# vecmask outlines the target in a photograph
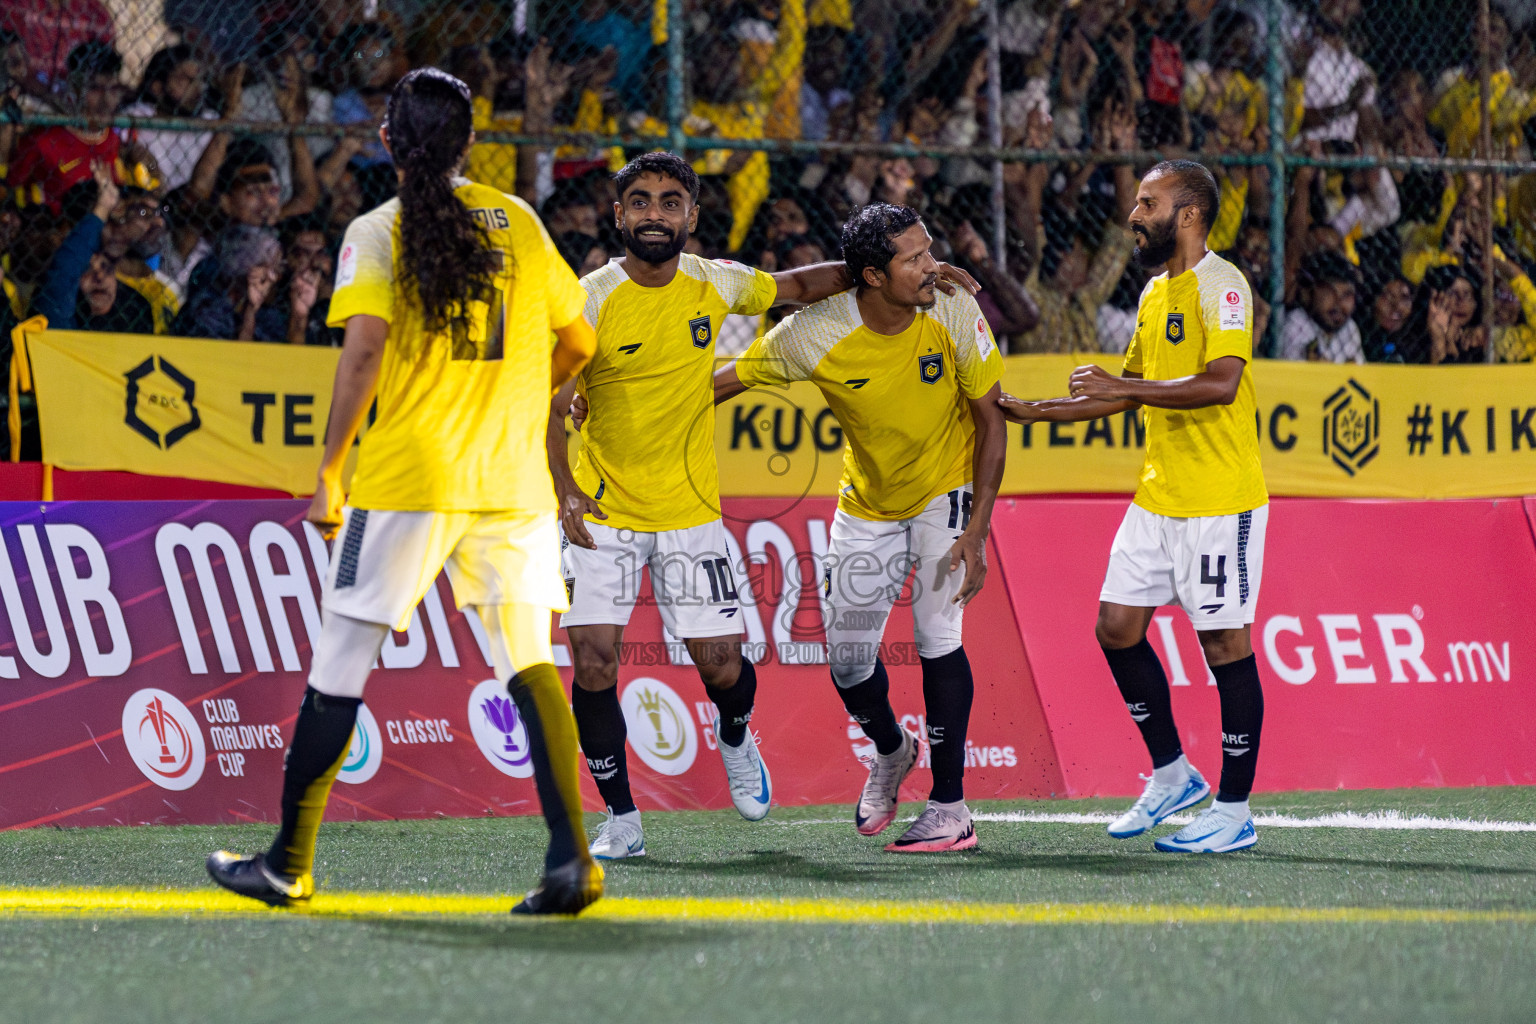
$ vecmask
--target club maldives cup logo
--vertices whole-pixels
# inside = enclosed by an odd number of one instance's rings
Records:
[[[122,730],[125,743],[134,762],[142,773],[159,787],[174,791],[188,790],[198,782],[203,772],[206,755],[204,739],[197,723],[189,709],[174,696],[160,689],[146,688],[135,692],[123,707]]]
[[[481,752],[491,764],[504,774],[519,778],[530,778],[533,774],[530,740],[526,726],[503,684],[494,679],[486,679],[476,686],[470,695],[468,713],[472,734]]]
[[[666,684],[656,679],[641,677],[632,681],[623,692],[621,704],[627,727],[629,744],[648,767],[661,774],[675,776],[683,774],[693,765],[698,750],[698,738],[689,714],[688,705]]]
[[[337,780],[345,783],[356,784],[368,781],[376,774],[382,762],[383,752],[383,738],[375,718],[365,704],[359,704],[356,723],[347,754],[337,775]]]

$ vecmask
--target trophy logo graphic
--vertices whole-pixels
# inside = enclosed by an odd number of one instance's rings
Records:
[[[468,716],[472,734],[483,756],[501,773],[518,778],[530,778],[533,774],[530,741],[526,725],[503,684],[494,679],[487,679],[478,684],[471,693],[468,704]]]
[[[631,681],[620,699],[629,732],[629,743],[641,760],[654,771],[669,776],[681,775],[692,767],[699,745],[696,729],[688,712],[688,705],[666,684],[657,679],[641,677]]]
[[[122,736],[132,759],[144,776],[162,788],[177,791],[189,789],[201,778],[206,756],[204,740],[198,724],[189,709],[173,695],[160,689],[148,688],[135,692],[124,705],[122,717]]]

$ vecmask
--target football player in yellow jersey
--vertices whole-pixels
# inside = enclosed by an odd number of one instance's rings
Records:
[[[358,218],[347,228],[329,322],[346,328],[319,477],[307,518],[329,537],[341,532],[323,586],[322,627],[286,762],[280,832],[267,853],[241,857],[220,850],[207,864],[214,881],[242,895],[282,906],[302,902],[312,894],[315,839],[332,783],[348,750],[368,674],[390,629],[403,627],[445,563],[457,603],[483,623],[494,665],[527,732],[536,787],[550,833],[543,880],[513,913],[576,913],[602,894],[602,870],[590,857],[582,827],[575,729],[553,661],[549,613],[567,606],[560,574],[554,494],[541,449],[552,392],[582,368],[596,345],[583,313],[584,294],[532,210],[520,200],[456,176],[473,142],[470,93],[464,83],[432,67],[403,77],[390,97],[382,139],[394,158],[399,197]],[[350,498],[343,507],[342,464],[375,396],[378,416],[362,440]]]
[[[890,610],[910,575],[917,652],[921,661],[933,784],[927,807],[903,836],[885,848],[893,852],[937,852],[973,848],[977,841],[963,792],[966,735],[973,693],[972,673],[961,643],[963,606],[981,590],[985,575],[985,541],[1004,466],[1006,431],[999,401],[1002,360],[987,324],[971,295],[937,293],[938,267],[930,252],[931,239],[915,210],[876,202],[854,213],[843,228],[842,254],[858,286],[790,316],[715,376],[718,402],[751,387],[810,380],[820,388],[847,437],[839,501],[831,531],[824,585],[829,664],[844,705],[877,748],[854,818],[860,834],[876,835],[895,819],[899,785],[917,761],[918,738],[900,727],[889,701],[888,678],[878,650]]]
[[[1143,834],[1170,815],[1203,800],[1211,788],[1183,755],[1163,668],[1145,636],[1156,607],[1178,603],[1191,619],[1220,693],[1223,760],[1217,799],[1186,828],[1153,844],[1164,852],[1224,852],[1254,845],[1256,838],[1247,800],[1253,784],[1263,712],[1263,697],[1250,637],[1262,574],[1268,504],[1255,427],[1256,404],[1252,379],[1253,301],[1243,273],[1207,249],[1206,242],[1219,202],[1218,186],[1206,167],[1188,160],[1155,165],[1142,180],[1129,223],[1139,242],[1133,256],[1146,268],[1167,267],[1147,285],[1140,299],[1136,328],[1119,378],[1094,365],[1080,367],[1070,376],[1070,398],[1027,403],[1006,395],[1001,402],[1009,419],[1022,423],[1088,420],[1145,406],[1147,453],[1136,494],[1113,543],[1095,632],[1117,684],[1151,754],[1154,773],[1133,808],[1108,827],[1116,839]]]
[[[576,394],[583,442],[573,471],[567,460],[563,399],[556,398],[548,436],[550,464],[561,505],[566,579],[572,607],[560,620],[572,640],[574,671],[572,703],[584,755],[610,815],[591,844],[594,857],[611,860],[645,855],[643,828],[628,780],[625,721],[617,691],[618,649],[639,592],[640,573],[648,567],[655,599],[668,632],[684,642],[718,715],[714,728],[734,805],[747,820],[761,820],[772,805],[771,777],[749,729],[756,691],[755,667],[741,656],[739,637],[743,631],[736,576],[740,559],[721,520],[711,387],[715,339],[726,314],[757,315],[778,304],[800,304],[828,297],[852,283],[842,263],[825,263],[772,275],[729,261],[705,259],[681,252],[697,222],[698,177],[688,162],[668,152],[638,156],[616,174],[615,220],[625,242],[626,254],[585,277],[586,315],[598,333],[597,353],[572,386]]]

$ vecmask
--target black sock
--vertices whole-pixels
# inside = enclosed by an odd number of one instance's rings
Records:
[[[757,685],[755,667],[750,660],[743,658],[739,677],[732,687],[721,689],[705,685],[706,694],[719,710],[718,739],[732,747],[739,747],[743,742],[753,710]]]
[[[1223,759],[1217,800],[1239,802],[1247,799],[1253,786],[1264,708],[1263,695],[1255,656],[1251,654],[1242,660],[1211,668],[1212,673],[1216,680],[1220,701]]]
[[[537,792],[550,837],[545,864],[546,872],[562,866],[579,856],[588,856],[579,789],[578,744],[577,731],[558,672],[552,664],[544,663],[525,669],[512,677],[507,687],[527,730]]]
[[[1151,756],[1154,769],[1176,762],[1183,752],[1172,713],[1169,685],[1163,668],[1152,646],[1144,637],[1138,644],[1122,649],[1101,648],[1129,711],[1136,722]]]
[[[974,690],[971,668],[963,649],[956,650],[938,658],[921,658],[927,737],[929,742],[932,776],[931,801],[949,804],[964,799],[963,783],[966,755],[966,737]]]
[[[281,805],[281,829],[265,857],[268,865],[273,872],[294,877],[312,872],[316,836],[324,812],[331,786],[350,745],[361,699],[329,696],[307,687],[304,693],[292,740],[286,756]]]
[[[629,786],[625,745],[627,732],[617,689],[613,687],[600,691],[590,691],[573,685],[572,694],[572,707],[585,759],[602,798],[614,814],[630,813],[636,809]]]
[[[850,687],[839,687],[838,692],[848,712],[861,727],[868,738],[873,741],[879,754],[888,755],[899,749],[903,743],[900,727],[889,702],[889,684],[884,664],[877,658],[873,674],[865,681]]]

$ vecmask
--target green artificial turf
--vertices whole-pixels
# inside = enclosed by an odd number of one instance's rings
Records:
[[[253,917],[0,916],[0,1020],[282,1021],[734,1022],[847,1021],[1359,1021],[1536,1020],[1536,925],[1520,922],[1210,923],[971,926],[583,920],[527,923],[504,916],[323,918],[279,913]],[[1536,911],[1536,834],[1263,827],[1255,850],[1212,858],[1155,854],[1149,836],[1117,843],[1097,825],[979,821],[980,850],[946,857],[894,857],[852,831],[847,807],[776,809],[765,823],[748,824],[729,812],[646,814],[648,858],[610,866],[610,897],[784,897],[908,901],[1113,903]],[[544,838],[537,818],[328,824],[322,831],[315,876],[324,889],[491,893],[515,893],[535,881]],[[201,861],[212,848],[257,849],[271,838],[269,825],[0,832],[0,888],[97,886],[186,889],[208,887]],[[1345,810],[1536,822],[1536,789],[1501,789],[1293,794],[1254,798],[1255,809],[1305,817]],[[1122,809],[1119,801],[977,803],[976,811],[1091,812]]]

